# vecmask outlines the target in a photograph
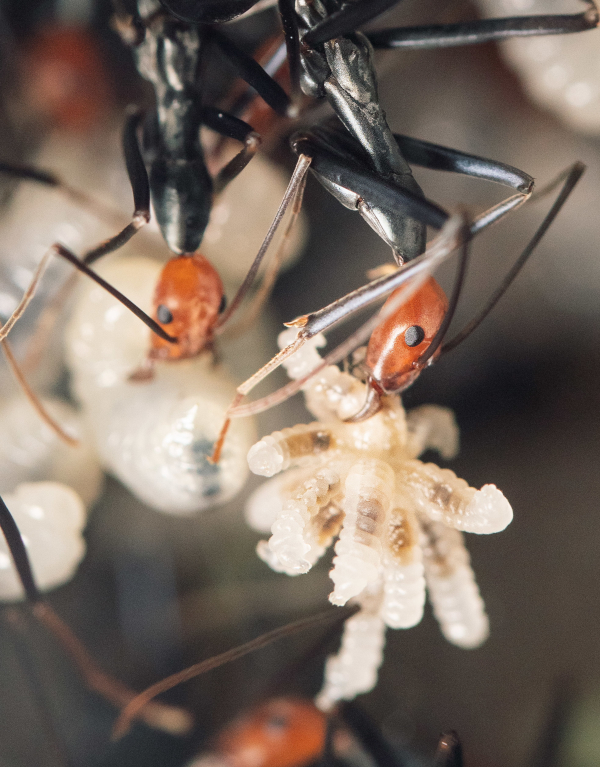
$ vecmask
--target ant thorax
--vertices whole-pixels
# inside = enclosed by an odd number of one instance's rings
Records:
[[[330,577],[335,585],[329,600],[339,606],[351,600],[361,606],[360,612],[348,620],[339,655],[328,661],[325,684],[317,702],[328,709],[339,699],[349,699],[374,687],[381,662],[385,628],[406,628],[416,625],[422,617],[427,585],[434,612],[448,641],[466,648],[479,646],[488,635],[488,623],[461,532],[490,533],[502,531],[512,520],[512,507],[493,484],[476,491],[450,470],[416,460],[426,449],[434,449],[447,459],[455,456],[458,446],[458,431],[451,410],[426,405],[405,413],[399,397],[386,397],[379,413],[360,423],[344,423],[364,402],[366,385],[332,365],[308,381],[304,388],[307,408],[319,420],[273,433],[252,446],[248,458],[251,471],[267,477],[286,472],[261,486],[247,506],[248,523],[260,531],[272,530],[271,539],[258,543],[257,554],[277,571],[295,575],[307,572],[338,536]],[[291,378],[301,378],[319,362],[318,337],[290,359],[286,367]],[[279,341],[289,344],[288,330]]]

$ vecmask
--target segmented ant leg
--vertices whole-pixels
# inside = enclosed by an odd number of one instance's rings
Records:
[[[98,667],[83,645],[43,598],[36,583],[27,551],[17,524],[4,501],[0,497],[0,528],[4,536],[16,570],[35,618],[50,631],[79,670],[89,688],[120,709],[135,698],[135,693],[120,682],[109,676]],[[153,703],[152,709],[140,715],[150,726],[175,734],[185,734],[192,726],[191,716],[185,711],[169,705]]]
[[[245,145],[240,152],[221,169],[213,180],[213,190],[215,195],[219,195],[231,180],[232,180],[242,171],[254,156],[261,143],[261,137],[250,125],[233,115],[213,107],[204,107],[202,111],[202,124],[224,136],[241,142]]]
[[[449,731],[442,734],[438,743],[434,760],[435,767],[463,767],[463,761],[462,746],[459,737],[455,731]]]
[[[447,171],[495,182],[524,194],[528,194],[533,190],[534,179],[528,174],[510,165],[403,135],[399,134],[393,134],[400,149],[408,162],[426,168],[439,171]]]
[[[584,0],[588,6],[587,10],[578,14],[552,15],[539,15],[492,19],[453,24],[396,28],[366,33],[367,37],[375,48],[429,49],[478,44],[493,41],[498,41],[511,38],[576,33],[590,30],[598,26],[599,18],[597,7],[592,0]]]
[[[130,240],[150,219],[150,193],[148,176],[141,153],[137,136],[137,131],[142,118],[142,113],[136,112],[129,117],[125,124],[123,135],[123,148],[129,180],[132,188],[134,199],[134,211],[131,222],[119,233],[86,253],[82,259],[85,264],[91,264],[102,256],[117,250]]]
[[[118,739],[127,733],[134,718],[158,695],[171,689],[180,684],[263,648],[274,642],[305,630],[313,628],[324,622],[333,621],[337,624],[341,624],[358,611],[358,607],[354,606],[349,608],[344,608],[344,615],[340,617],[339,610],[329,610],[290,623],[263,634],[256,638],[239,646],[200,662],[172,675],[149,687],[132,701],[121,713],[113,729],[113,739]]]
[[[364,212],[374,211],[378,222],[375,226],[368,216],[366,221],[379,233],[382,227],[385,232],[385,241],[389,244],[400,263],[414,258],[424,250],[425,224],[441,230],[449,215],[441,208],[414,191],[398,184],[395,179],[383,178],[368,167],[338,148],[334,151],[318,133],[295,134],[291,141],[293,150],[298,154],[303,153],[312,159],[311,168],[321,183],[346,207]],[[360,205],[360,201],[368,201],[368,209]]]
[[[209,38],[219,49],[226,59],[236,70],[238,75],[253,88],[274,111],[283,116],[294,117],[295,113],[289,98],[281,86],[271,77],[265,71],[253,58],[242,51],[224,35],[213,28],[210,28]]]
[[[313,46],[320,45],[333,38],[342,36],[355,31],[357,27],[370,21],[394,6],[400,0],[356,0],[355,2],[344,4],[341,9],[332,13],[324,20],[315,25],[312,29],[303,36],[302,41],[308,45]]]
[[[442,353],[448,352],[467,338],[486,317],[509,287],[532,253],[558,214],[581,177],[585,170],[585,165],[579,162],[573,165],[565,178],[564,172],[559,176],[559,180],[564,180],[560,193],[547,214],[529,242],[513,266],[481,312],[477,315],[455,336],[449,341],[443,344]],[[547,193],[553,190],[557,182],[555,181],[542,190]]]
[[[13,374],[27,398],[42,420],[56,433],[59,438],[71,447],[79,447],[80,441],[67,433],[47,411],[43,404],[35,394],[29,385],[14,356],[8,340],[4,339],[0,342],[6,359]]]

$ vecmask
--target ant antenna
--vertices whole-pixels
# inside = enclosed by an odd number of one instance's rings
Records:
[[[287,624],[265,633],[250,641],[193,665],[154,684],[141,693],[123,709],[113,729],[113,740],[119,739],[129,731],[131,722],[154,697],[173,688],[178,685],[230,662],[237,660],[274,642],[304,630],[315,627],[321,623],[330,621],[335,617],[335,622],[341,624],[361,609],[357,604],[344,610],[344,614],[340,615],[339,611],[328,610]]]
[[[100,669],[81,642],[44,599],[36,583],[27,551],[18,527],[4,500],[0,496],[0,527],[5,539],[16,570],[35,618],[47,628],[58,641],[82,675],[88,687],[120,709],[136,698],[136,694],[119,681],[113,678]],[[193,727],[193,721],[187,711],[170,705],[159,703],[152,703],[150,707],[139,716],[150,726],[175,735],[183,735]]]
[[[428,348],[418,360],[415,366],[419,369],[423,368],[432,358],[442,343],[444,337],[448,330],[456,310],[464,285],[467,269],[469,257],[470,227],[465,223],[463,228],[462,237],[462,244],[457,273],[453,290],[449,303],[448,309],[440,326]]]
[[[31,388],[24,375],[13,353],[10,345],[7,339],[3,339],[0,343],[5,357],[14,376],[21,387],[25,395],[40,417],[57,435],[62,440],[71,447],[79,447],[80,441],[66,432],[60,425],[48,412],[41,401]]]
[[[491,311],[512,283],[560,211],[569,196],[585,171],[586,167],[583,163],[577,162],[569,169],[563,172],[552,182],[535,196],[535,200],[550,192],[564,179],[564,183],[556,200],[531,239],[513,266],[481,312],[477,315],[453,338],[442,346],[442,355],[453,349],[461,343],[472,333]]]
[[[312,159],[305,155],[300,155],[295,168],[277,212],[261,246],[243,282],[229,306],[220,318],[217,325],[218,329],[222,328],[236,310],[253,283],[262,261],[288,207],[293,201],[293,218],[291,224],[295,221],[299,211],[299,206],[301,202],[307,173]],[[277,257],[282,258],[279,252]],[[290,232],[288,227],[286,235]]]

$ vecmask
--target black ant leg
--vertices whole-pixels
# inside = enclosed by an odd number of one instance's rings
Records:
[[[121,247],[133,237],[150,219],[150,193],[148,176],[141,153],[137,137],[137,131],[142,119],[142,114],[137,112],[128,118],[125,124],[122,141],[128,175],[134,198],[134,211],[131,222],[120,232],[97,247],[87,252],[82,259],[85,264],[91,264],[102,256],[115,251]]]
[[[407,161],[418,166],[440,171],[447,171],[466,175],[498,183],[513,189],[523,194],[531,193],[534,183],[534,179],[526,173],[512,166],[499,162],[421,140],[398,134],[393,135]]]
[[[278,0],[278,7],[284,32],[290,76],[292,100],[296,102],[300,95],[300,42],[299,35],[298,18],[295,12],[295,4],[294,0]]]
[[[383,178],[339,147],[334,148],[315,132],[295,135],[291,140],[292,148],[298,155],[303,154],[311,158],[311,168],[325,188],[346,207],[359,211],[363,217],[390,246],[400,262],[411,260],[424,250],[425,224],[440,230],[449,215],[436,205],[410,190],[400,186],[392,180]]]
[[[253,58],[242,51],[224,35],[212,27],[209,38],[216,45],[227,60],[236,70],[239,76],[247,83],[254,88],[263,99],[274,111],[283,116],[291,116],[290,111],[291,103],[289,98],[281,86],[272,78],[263,69]]]
[[[380,731],[361,708],[355,702],[343,701],[338,705],[338,713],[341,719],[358,739],[363,747],[373,758],[377,767],[405,767],[405,761],[399,758],[387,742]]]
[[[244,144],[242,150],[224,166],[213,180],[213,191],[215,195],[219,194],[246,166],[254,156],[260,145],[261,141],[260,135],[247,123],[235,116],[213,107],[204,107],[202,111],[202,123],[206,126],[222,135],[239,141]]]
[[[5,538],[18,575],[26,595],[28,601],[32,604],[36,604],[42,600],[42,596],[35,582],[27,552],[19,530],[15,521],[2,498],[0,498],[0,528]]]
[[[459,737],[455,731],[449,731],[442,734],[438,743],[434,760],[435,767],[463,767],[463,761],[462,746]]]
[[[78,669],[89,689],[100,695],[118,708],[123,708],[136,697],[135,693],[117,680],[104,673],[97,665],[84,646],[46,601],[40,592],[35,580],[26,548],[15,520],[0,496],[0,529],[5,538],[12,559],[34,617],[49,630]],[[150,726],[178,735],[186,734],[192,727],[191,716],[185,711],[173,706],[152,702],[152,711],[147,708],[140,715]]]
[[[375,48],[428,49],[477,44],[517,37],[523,37],[575,33],[590,30],[599,25],[599,15],[595,3],[590,0],[585,0],[588,6],[587,10],[578,14],[560,15],[539,15],[482,20],[464,23],[396,28],[366,33],[367,37]]]
[[[333,38],[342,36],[354,32],[357,28],[378,16],[397,4],[400,0],[358,0],[343,6],[340,10],[331,14],[324,20],[318,23],[308,32],[303,37],[303,42],[311,46],[320,45]]]

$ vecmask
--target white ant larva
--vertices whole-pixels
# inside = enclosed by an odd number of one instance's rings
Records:
[[[93,434],[96,448],[106,469],[116,476],[135,494],[154,509],[183,516],[224,502],[241,490],[248,473],[245,456],[254,436],[254,425],[240,423],[218,467],[208,461],[226,409],[235,388],[222,367],[214,365],[209,355],[156,365],[154,379],[141,384],[130,381],[128,377],[142,365],[148,350],[148,331],[135,316],[100,287],[92,283],[85,285],[73,312],[66,334],[66,356],[73,378],[74,393],[83,406]],[[150,259],[138,257],[121,259],[105,264],[100,270],[107,279],[125,292],[143,309],[150,309],[152,296],[162,265]]]
[[[0,403],[0,432],[2,436],[0,443],[0,494],[13,492],[18,484],[25,482],[55,481],[70,486],[82,499],[88,508],[95,502],[101,490],[102,474],[97,457],[84,427],[82,417],[71,405],[55,398],[43,398],[42,403],[47,412],[69,433],[79,439],[77,447],[65,444],[49,426],[41,420],[24,394],[19,394]]]
[[[70,580],[85,553],[85,544],[82,534],[86,519],[85,507],[80,497],[73,489],[56,482],[32,482],[18,485],[12,493],[2,496],[18,527],[26,547],[38,587],[44,592]],[[4,537],[0,535],[0,600],[7,601],[21,600],[24,596],[23,587],[15,569]]]
[[[365,384],[332,365],[310,379],[303,387],[307,407],[319,420],[307,425],[298,425],[266,437],[252,447],[247,458],[252,472],[270,477],[291,468],[291,477],[275,477],[249,500],[247,515],[252,525],[264,530],[267,516],[272,524],[272,538],[259,544],[257,552],[273,569],[292,575],[307,572],[339,534],[330,576],[335,585],[329,599],[334,604],[358,603],[362,609],[347,621],[340,652],[327,663],[323,688],[316,701],[326,710],[337,702],[373,688],[382,659],[385,629],[414,627],[422,618],[426,587],[445,638],[463,648],[479,646],[488,636],[488,622],[462,538],[462,532],[491,533],[502,531],[512,520],[512,509],[502,493],[491,484],[477,491],[449,470],[417,460],[417,456],[432,447],[448,459],[456,453],[459,433],[449,410],[427,405],[406,415],[398,398],[387,398],[380,412],[361,422],[343,422],[365,398]],[[307,344],[286,363],[290,377],[300,378],[318,362],[317,339]],[[284,347],[296,331],[288,330],[279,337]]]

